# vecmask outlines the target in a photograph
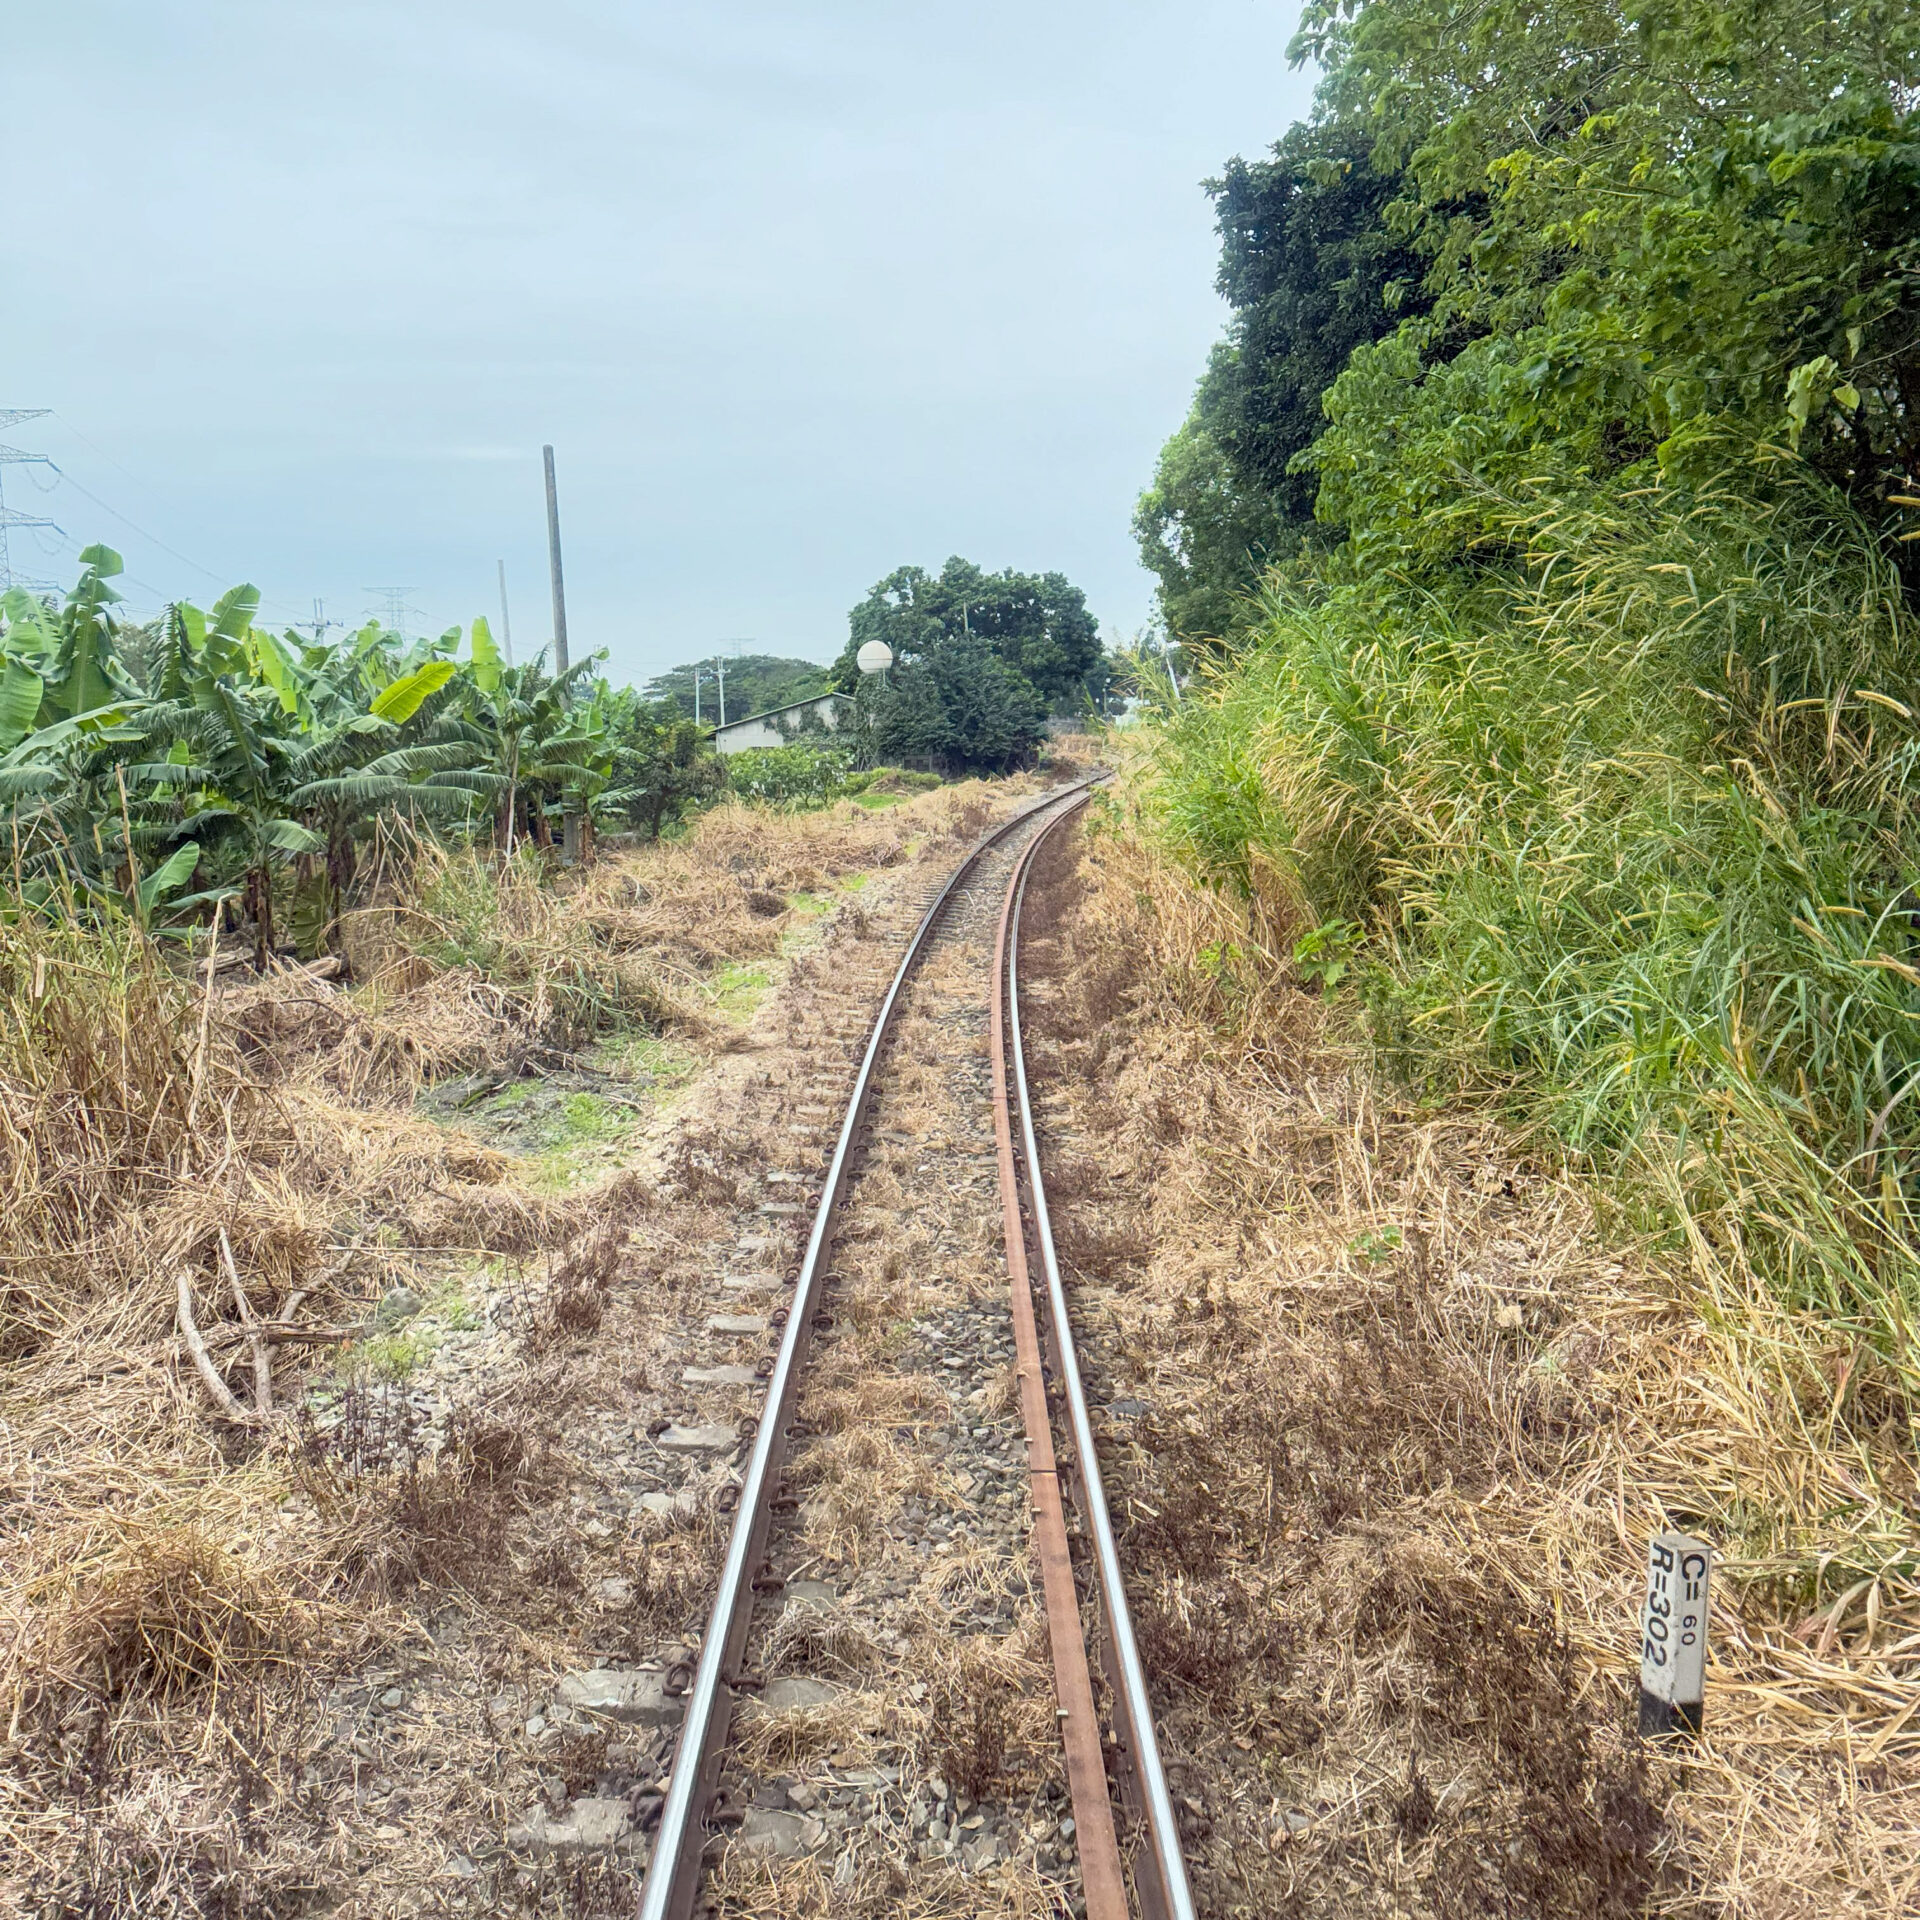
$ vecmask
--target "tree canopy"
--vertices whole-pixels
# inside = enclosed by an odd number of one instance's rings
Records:
[[[1355,354],[1324,399],[1331,427],[1313,453],[1322,519],[1354,528],[1364,555],[1453,559],[1482,547],[1487,520],[1473,505],[1520,488],[1701,477],[1771,447],[1837,486],[1875,520],[1920,460],[1912,410],[1920,394],[1920,150],[1902,102],[1912,102],[1920,21],[1894,0],[1835,6],[1823,0],[1674,0],[1619,9],[1600,0],[1498,1],[1461,26],[1441,0],[1396,0],[1348,9],[1310,6],[1301,48],[1330,63],[1325,108],[1364,127],[1405,169],[1391,217],[1425,258],[1432,310]]]
[[[929,766],[952,772],[1004,772],[1026,760],[1044,735],[1045,707],[1040,694],[981,637],[935,634],[883,676],[868,676],[858,690],[855,726],[868,762]]]
[[[955,555],[936,576],[917,566],[902,566],[877,584],[851,613],[849,638],[833,668],[834,685],[852,692],[861,680],[855,658],[863,643],[882,640],[902,662],[927,652],[939,641],[976,640],[1027,683],[1053,711],[1074,711],[1090,696],[1090,682],[1101,681],[1102,649],[1096,620],[1086,609],[1084,594],[1059,573],[1024,574],[1010,568],[993,575]]]
[[[1354,557],[1391,563],[1492,554],[1500,544],[1471,504],[1486,491],[1638,474],[1702,476],[1746,448],[1777,445],[1877,516],[1920,461],[1912,410],[1920,389],[1920,155],[1907,118],[1920,25],[1898,0],[1744,0],[1732,7],[1703,0],[1497,0],[1463,14],[1448,0],[1315,0],[1295,49],[1327,70],[1315,114],[1256,165],[1234,160],[1212,184],[1223,242],[1219,279],[1234,316],[1136,514],[1136,531],[1176,638],[1227,632],[1250,613],[1243,591],[1302,544],[1355,534]]]
[[[727,717],[736,720],[831,690],[833,669],[814,661],[757,653],[723,657]],[[646,695],[654,700],[673,699],[682,713],[691,717],[694,711],[694,662],[676,667],[646,683]],[[718,694],[712,661],[699,662],[701,720],[714,725],[719,715]]]
[[[1227,635],[1243,617],[1246,595],[1269,564],[1293,554],[1313,529],[1317,479],[1295,463],[1326,426],[1320,401],[1356,346],[1373,341],[1431,305],[1423,284],[1426,262],[1385,224],[1400,176],[1375,167],[1368,131],[1350,120],[1295,125],[1261,162],[1234,158],[1207,188],[1214,200],[1223,250],[1216,284],[1233,311],[1226,339],[1213,350],[1186,421],[1162,449],[1152,484],[1139,501],[1133,525],[1144,564],[1159,578],[1161,610],[1174,638],[1187,641]]]

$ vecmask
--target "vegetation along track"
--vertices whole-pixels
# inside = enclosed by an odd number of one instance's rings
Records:
[[[701,1653],[665,1676],[687,1707],[640,1911],[649,1920],[684,1920],[702,1899],[726,1912],[1071,1913],[1120,1920],[1136,1909],[1150,1920],[1192,1912],[1104,1514],[1027,1117],[1015,998],[1019,904],[1034,849],[1085,801],[1081,785],[1016,815],[975,847],[924,914],[875,1019],[838,1134],[780,1334]],[[1105,1615],[1113,1738],[1098,1729],[1082,1619],[1090,1602]],[[1058,1483],[1060,1467],[1089,1479],[1078,1502],[1092,1551],[1076,1584]],[[1143,1817],[1117,1836],[1105,1759],[1109,1747],[1130,1809]],[[1045,1286],[1050,1366],[1041,1362],[1033,1281]],[[1033,1556],[1016,1460],[1024,1436],[1031,1501]],[[715,1332],[755,1332],[751,1315],[714,1322]],[[746,1288],[784,1282],[765,1270],[733,1276]],[[778,1239],[752,1235],[741,1255],[764,1255]],[[1056,1443],[1049,1373],[1066,1417]]]

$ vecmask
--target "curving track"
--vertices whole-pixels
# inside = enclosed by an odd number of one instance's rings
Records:
[[[832,1632],[857,1638],[869,1659],[868,1692],[897,1690],[904,1712],[928,1697],[890,1597],[944,1582],[943,1632],[986,1648],[1017,1693],[1020,1646],[1044,1638],[1071,1814],[1041,1865],[1054,1869],[1060,1899],[1092,1920],[1189,1920],[1193,1910],[1131,1626],[1048,1219],[1019,1037],[1019,920],[1035,850],[1086,802],[1085,782],[1016,815],[973,848],[926,911],[884,996],[846,1107],[786,1313],[697,1665],[676,1675],[687,1708],[640,1905],[641,1920],[689,1920],[722,1834],[758,1826],[763,1840],[796,1816],[745,1811],[736,1704],[759,1696],[744,1733],[783,1683],[766,1677],[794,1644],[798,1596],[834,1592],[819,1579],[822,1529],[833,1537],[825,1556],[863,1598],[859,1628],[837,1620]],[[863,1852],[886,1856],[899,1911],[955,1912],[953,1874],[998,1859],[1003,1810],[956,1798],[936,1779],[937,1800],[911,1799],[897,1769],[881,1769],[867,1816],[843,1835],[832,1890],[849,1897],[869,1884]],[[821,1495],[850,1458],[880,1461],[910,1493],[902,1522]],[[967,1277],[966,1246],[986,1249],[995,1200],[1005,1257],[997,1292]],[[834,1688],[788,1679],[784,1698],[833,1714]],[[1031,1533],[1011,1479],[1023,1427]],[[990,1107],[994,1148],[969,1149]],[[996,1407],[994,1379],[1008,1378],[1007,1406]],[[1080,1517],[1079,1565],[1066,1521]],[[911,1293],[902,1293],[902,1257],[914,1269]],[[922,1457],[930,1425],[943,1446]]]

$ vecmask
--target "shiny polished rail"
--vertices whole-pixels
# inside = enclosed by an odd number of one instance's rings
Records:
[[[880,1060],[901,996],[947,906],[984,856],[1024,825],[1090,784],[1083,782],[1047,795],[988,833],[960,862],[919,922],[876,1017],[828,1170],[769,1381],[765,1404],[739,1490],[735,1519],[700,1654],[687,1694],[686,1714],[647,1875],[638,1902],[639,1920],[689,1920],[699,1888],[707,1834],[706,1810],[717,1782],[753,1611],[753,1582],[762,1569],[771,1521],[771,1499],[778,1489],[796,1409],[798,1387],[819,1313],[824,1263]]]

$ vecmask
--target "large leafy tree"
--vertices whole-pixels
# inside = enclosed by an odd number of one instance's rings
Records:
[[[1045,706],[1038,692],[982,638],[939,634],[923,640],[915,652],[898,662],[885,677],[872,677],[859,689],[856,727],[869,760],[934,767],[947,772],[1003,772],[1027,760],[1045,732]]]
[[[1754,458],[1798,457],[1881,521],[1920,465],[1920,148],[1907,107],[1920,80],[1920,19],[1895,0],[1741,0],[1732,6],[1700,0],[1497,0],[1461,15],[1444,0],[1374,0],[1373,5],[1310,7],[1302,49],[1329,63],[1328,107],[1367,126],[1376,152],[1404,168],[1396,219],[1427,258],[1435,308],[1354,357],[1327,399],[1334,426],[1315,451],[1322,517],[1359,532],[1358,557],[1398,563],[1498,562],[1497,525],[1514,490],[1700,479]]]
[[[857,652],[867,641],[884,641],[900,660],[925,654],[938,642],[977,641],[1030,686],[1053,711],[1073,711],[1085,705],[1091,680],[1099,679],[1102,655],[1097,622],[1086,607],[1084,594],[1059,573],[1025,574],[1008,569],[994,575],[955,555],[936,576],[916,566],[901,567],[881,581],[851,613],[849,638],[833,669],[835,685],[851,692],[859,683]]]
[[[1234,158],[1209,186],[1223,246],[1217,284],[1233,311],[1226,340],[1214,348],[1188,418],[1165,446],[1133,520],[1142,560],[1159,579],[1161,611],[1174,638],[1187,642],[1229,635],[1245,616],[1249,592],[1268,565],[1292,555],[1313,530],[1317,479],[1299,461],[1326,425],[1321,401],[1355,347],[1375,341],[1431,304],[1423,284],[1427,264],[1389,224],[1386,213],[1400,184],[1397,172],[1374,165],[1371,134],[1358,116],[1294,126],[1262,161]]]

